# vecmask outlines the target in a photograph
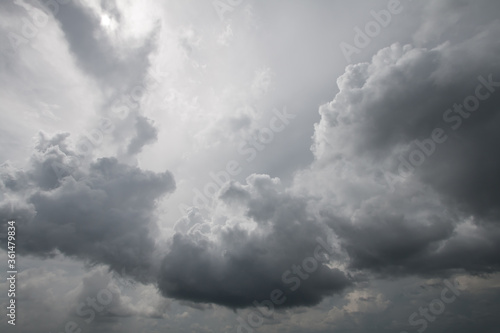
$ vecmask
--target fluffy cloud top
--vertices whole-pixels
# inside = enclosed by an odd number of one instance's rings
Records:
[[[496,36],[500,30],[500,24],[495,21],[470,38],[457,44],[445,43],[432,49],[417,48],[395,44],[378,52],[369,63],[350,65],[338,80],[339,92],[333,101],[321,107],[321,121],[316,125],[314,150],[317,159],[309,170],[302,173],[298,182],[314,179],[323,182],[309,191],[323,195],[323,210],[326,222],[335,231],[348,254],[351,267],[386,274],[439,274],[463,269],[474,272],[491,272],[500,269],[498,254],[499,235],[500,163],[497,152],[500,121],[498,106],[500,99],[500,64],[495,59],[500,49]]]

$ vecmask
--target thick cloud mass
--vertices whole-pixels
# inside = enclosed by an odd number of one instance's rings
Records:
[[[265,175],[252,175],[247,180],[247,185],[232,183],[222,190],[221,199],[237,212],[219,218],[218,224],[208,223],[195,211],[179,222],[177,227],[179,231],[174,237],[170,251],[163,260],[162,271],[159,282],[159,287],[165,295],[197,302],[215,303],[234,308],[252,306],[253,302],[269,299],[271,291],[279,288],[285,293],[286,301],[279,306],[286,307],[317,304],[324,296],[339,292],[351,284],[343,272],[336,268],[332,268],[323,263],[295,290],[291,290],[294,284],[282,280],[282,275],[294,265],[301,265],[304,259],[312,256],[318,244],[314,239],[325,234],[325,229],[313,216],[308,209],[308,199],[304,197],[295,197],[277,189],[278,180]]]
[[[445,43],[432,49],[417,48],[395,44],[378,52],[369,63],[350,65],[338,80],[339,91],[334,100],[320,109],[322,119],[316,126],[314,150],[317,159],[310,169],[299,177],[299,181],[315,179],[324,181],[311,191],[323,197],[323,211],[326,223],[334,230],[348,255],[351,267],[386,274],[437,274],[464,269],[476,273],[498,271],[500,264],[498,255],[500,236],[499,216],[500,202],[500,159],[498,153],[500,118],[500,64],[498,60],[500,24],[496,21],[485,27],[472,37],[458,44]],[[446,140],[442,142],[429,143],[436,128]],[[460,112],[455,105],[463,105]],[[417,149],[422,158],[416,156]]]
[[[139,279],[146,279],[150,268],[154,242],[151,233],[156,226],[154,219],[155,200],[165,194],[174,190],[175,184],[172,176],[169,172],[155,173],[122,164],[113,158],[101,158],[90,164],[88,169],[82,166],[76,167],[71,164],[78,157],[70,150],[65,142],[67,135],[58,135],[53,138],[47,139],[42,135],[28,170],[2,174],[2,186],[12,197],[12,201],[4,200],[1,207],[2,224],[6,227],[7,220],[12,218],[16,220],[20,237],[18,252],[44,256],[52,254],[55,250],[94,263],[102,263],[119,272],[135,273]]]

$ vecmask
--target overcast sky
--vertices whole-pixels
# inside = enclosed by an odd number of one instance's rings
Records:
[[[0,260],[0,304],[3,309],[0,332],[339,332],[409,333],[414,332],[498,332],[500,289],[500,3],[496,0],[361,0],[357,1],[143,0],[5,0],[0,3]],[[9,294],[7,240],[9,220],[16,224],[16,327],[8,323]]]

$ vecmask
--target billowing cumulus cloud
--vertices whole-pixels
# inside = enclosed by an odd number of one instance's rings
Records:
[[[175,183],[173,177],[169,172],[155,173],[122,164],[113,158],[101,158],[91,162],[87,167],[80,165],[75,167],[74,162],[80,159],[66,144],[67,135],[61,134],[51,138],[41,135],[28,169],[2,174],[2,188],[10,195],[2,203],[2,222],[4,229],[8,219],[15,219],[23,240],[18,249],[20,253],[48,256],[58,250],[68,256],[79,258],[90,263],[102,263],[119,272],[137,273],[138,278],[145,281],[149,279],[150,269],[155,243],[152,235],[155,231],[156,223],[154,212],[156,200],[175,189]]]
[[[294,196],[279,189],[279,179],[273,179],[266,175],[253,175],[247,178],[247,184],[229,183],[220,193],[224,213],[213,216],[211,221],[205,221],[196,210],[179,221],[169,252],[163,260],[159,283],[159,287],[166,296],[200,302],[221,304],[233,308],[249,307],[256,301],[268,300],[272,291],[277,289],[282,290],[284,301],[277,306],[286,307],[316,304],[326,296],[340,292],[351,284],[344,271],[335,266],[339,262],[333,249],[330,255],[330,264],[316,260],[305,269],[313,271],[308,273],[301,267],[305,259],[313,257],[316,249],[321,247],[316,238],[325,235],[325,227],[316,220],[308,207],[308,198]],[[323,245],[328,243],[325,237]],[[325,254],[327,250],[323,249],[321,253]],[[299,267],[297,272],[293,267]]]
[[[338,80],[339,92],[331,102],[321,107],[321,121],[316,125],[314,151],[317,158],[310,171],[302,174],[303,179],[324,179],[328,173],[328,181],[310,191],[323,194],[324,215],[328,225],[335,231],[349,256],[350,267],[388,274],[435,274],[463,269],[477,273],[497,271],[500,267],[498,256],[500,229],[498,225],[500,178],[497,171],[500,167],[500,160],[496,152],[499,139],[500,114],[498,108],[500,97],[500,66],[495,59],[500,49],[496,36],[500,30],[500,24],[495,21],[460,43],[445,43],[431,49],[395,44],[378,52],[370,62],[350,65]]]
[[[88,166],[73,166],[77,156],[68,144],[68,134],[61,134],[51,137],[41,134],[28,170],[7,170],[3,175],[3,187],[12,197],[2,205],[5,226],[8,218],[15,218],[24,240],[18,252],[40,256],[52,256],[58,252],[95,264],[105,264],[112,270],[130,275],[145,283],[155,282],[159,259],[163,256],[157,283],[164,295],[186,301],[218,304],[233,308],[249,307],[256,301],[268,300],[273,290],[280,289],[286,301],[279,305],[285,307],[316,304],[326,296],[338,293],[352,284],[340,266],[340,254],[333,250],[326,237],[319,243],[316,238],[326,235],[326,226],[318,221],[309,207],[310,198],[292,195],[284,190],[278,180],[265,175],[253,175],[247,179],[247,184],[229,183],[221,191],[217,209],[209,221],[194,210],[175,225],[176,233],[168,247],[157,247],[153,235],[157,227],[154,213],[155,201],[175,188],[173,177],[167,172],[159,174],[124,165],[113,158],[101,158],[90,162]],[[311,273],[304,270],[304,262],[308,257],[311,262],[307,268]]]

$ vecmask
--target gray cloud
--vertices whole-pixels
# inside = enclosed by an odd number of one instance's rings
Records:
[[[150,121],[150,120],[142,116],[138,116],[136,119],[135,130],[136,128],[136,136],[132,138],[128,146],[128,154],[137,154],[142,150],[143,146],[149,143],[155,142],[157,138],[157,130]]]
[[[385,0],[348,4],[300,1],[233,4],[221,23],[211,1],[201,5],[196,1],[119,3],[103,1],[66,3],[30,44],[12,54],[7,33],[20,32],[31,14],[16,4],[0,3],[4,40],[0,65],[7,75],[3,81],[3,156],[13,161],[0,165],[0,234],[5,234],[8,219],[17,220],[19,331],[62,330],[64,321],[72,319],[95,332],[121,331],[236,332],[239,319],[257,311],[252,302],[270,299],[271,292],[279,287],[287,298],[263,324],[262,331],[312,332],[351,331],[398,332],[416,330],[407,317],[441,293],[442,278],[459,278],[463,293],[429,327],[429,331],[493,332],[497,326],[498,280],[500,240],[500,183],[498,159],[500,83],[498,0],[439,0],[422,3],[401,0],[404,11],[393,18],[356,57],[367,61],[346,67],[337,43],[353,40],[353,27],[362,27],[389,3]],[[282,105],[298,116],[296,120],[235,177],[239,180],[225,183],[215,199],[204,207],[195,207],[182,219],[171,213],[180,202],[193,202],[191,192],[228,160],[242,160],[233,147],[267,123],[266,112]],[[136,280],[135,289],[113,294],[113,300],[89,327],[75,311],[78,305],[114,284],[112,273]],[[314,255],[318,236],[333,246],[329,259],[301,280],[292,269]],[[70,132],[49,136],[41,133],[32,155],[26,154],[27,127],[52,132],[61,124]],[[85,156],[76,152],[71,143],[76,131],[95,134]],[[422,164],[400,177],[402,158],[406,167],[418,150],[423,158]],[[151,172],[128,164],[146,166],[154,170],[174,169],[180,189],[168,200],[161,200],[176,189],[170,172]],[[479,99],[477,111],[454,110],[454,104],[473,103]],[[101,13],[108,14],[117,29],[101,26]],[[429,143],[436,128],[442,129],[443,143]],[[338,75],[338,94],[316,112],[317,106],[331,99],[334,82]],[[81,107],[66,113],[65,98]],[[5,294],[8,283],[0,281],[0,291]],[[41,8],[46,1],[30,1]],[[285,272],[295,279],[282,280]]]
[[[91,263],[102,263],[119,272],[125,271],[136,276],[139,280],[146,281],[150,279],[154,241],[152,234],[156,228],[154,212],[155,201],[175,188],[174,179],[169,172],[155,173],[122,164],[113,158],[101,158],[91,163],[87,169],[82,166],[75,168],[70,163],[70,159],[76,155],[65,145],[66,135],[58,135],[52,138],[41,138],[28,169],[2,176],[2,185],[15,199],[13,212],[9,212],[11,202],[4,200],[1,207],[2,224],[5,229],[8,218],[15,218],[22,238],[17,252],[38,255],[49,255],[57,250],[68,256],[80,258]],[[58,162],[58,168],[69,172],[58,178],[53,168],[54,162]]]
[[[232,183],[222,190],[221,199],[240,213],[226,216],[227,221],[220,225],[207,222],[195,210],[186,218],[180,221],[169,252],[164,258],[159,281],[159,288],[166,296],[198,302],[218,304],[233,308],[241,308],[251,306],[254,301],[262,301],[269,298],[270,293],[275,289],[281,289],[287,299],[281,306],[286,307],[316,304],[326,296],[340,292],[351,284],[344,272],[336,268],[330,268],[324,263],[319,263],[319,268],[303,281],[297,290],[292,291],[290,283],[282,279],[282,275],[295,264],[300,265],[305,258],[312,256],[317,245],[315,238],[324,235],[324,227],[308,213],[308,198],[296,197],[279,190],[276,180],[264,175],[252,175],[247,180],[247,185]],[[242,223],[256,224],[256,229],[251,230],[238,225]]]
[[[498,225],[500,192],[500,178],[497,171],[500,167],[500,160],[496,154],[500,122],[498,106],[500,102],[500,66],[496,59],[500,46],[496,37],[500,29],[500,25],[495,21],[484,27],[470,38],[457,43],[445,43],[433,49],[417,48],[395,44],[378,52],[370,62],[348,66],[345,73],[337,80],[340,91],[334,100],[320,109],[322,119],[316,126],[314,149],[317,159],[312,169],[324,175],[328,172],[335,172],[326,186],[339,186],[334,200],[323,198],[330,207],[324,209],[327,222],[339,237],[347,253],[352,268],[365,269],[384,274],[442,274],[464,269],[474,273],[499,271],[500,263],[497,255],[500,230]],[[446,139],[444,143],[431,143],[432,133],[437,127]],[[454,104],[466,104],[462,112],[456,111]],[[414,164],[410,172],[399,172],[409,166],[408,161]],[[475,111],[467,111],[475,100],[478,104]],[[476,98],[477,90],[484,99]],[[423,158],[417,158],[416,149]],[[428,148],[421,148],[424,142]]]

